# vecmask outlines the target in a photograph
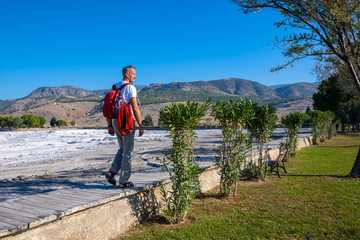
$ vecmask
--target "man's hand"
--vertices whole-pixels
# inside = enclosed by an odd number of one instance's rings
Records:
[[[108,133],[112,136],[114,136],[114,132],[115,134],[113,127],[108,127]]]
[[[139,126],[139,136],[142,136],[144,132],[143,127],[141,126]]]
[[[107,119],[108,129],[108,133],[112,136],[114,136],[115,133],[114,130],[112,123],[112,119],[107,118],[109,119]]]

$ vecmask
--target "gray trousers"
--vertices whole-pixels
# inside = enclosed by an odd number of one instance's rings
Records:
[[[122,136],[119,131],[118,123],[117,119],[113,119],[112,122],[117,139],[119,144],[119,148],[117,153],[114,158],[113,162],[109,171],[115,174],[117,174],[120,170],[119,183],[123,184],[128,181],[130,177],[131,173],[131,167],[132,163],[131,161],[131,157],[134,147],[135,128],[130,132]]]

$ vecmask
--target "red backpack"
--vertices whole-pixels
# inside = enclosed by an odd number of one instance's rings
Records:
[[[125,86],[129,85],[129,83],[125,83],[118,89],[116,89],[116,85],[113,85],[112,90],[106,94],[106,95],[103,100],[104,104],[103,105],[103,116],[107,118],[114,119],[118,118],[118,124],[121,136],[122,135],[124,135],[132,130],[134,126],[133,125],[133,119],[132,112],[127,102],[124,102],[120,107],[118,114],[118,116],[116,116],[116,98],[121,96],[121,91]]]

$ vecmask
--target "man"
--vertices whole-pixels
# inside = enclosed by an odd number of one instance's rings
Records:
[[[114,159],[110,169],[105,175],[109,183],[116,185],[115,175],[120,171],[119,181],[118,188],[134,187],[136,185],[133,183],[128,181],[130,177],[131,173],[131,156],[134,146],[135,127],[129,132],[124,135],[121,135],[119,130],[118,121],[117,119],[107,119],[108,127],[108,133],[113,136],[115,133],[119,144],[119,149]],[[137,102],[137,94],[135,86],[132,85],[136,77],[136,72],[134,67],[130,65],[123,68],[122,72],[123,76],[123,80],[115,85],[117,90],[124,84],[130,84],[121,89],[121,99],[117,99],[117,106],[121,106],[124,101],[130,104],[133,115],[135,119],[139,126],[139,136],[143,136],[143,131],[141,119],[141,114]]]

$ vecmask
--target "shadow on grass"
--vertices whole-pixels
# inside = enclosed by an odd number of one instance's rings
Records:
[[[338,149],[344,149],[353,148],[357,148],[360,146],[358,145],[351,145],[343,146],[345,145],[335,146],[331,145],[327,146],[325,145],[319,146],[321,145],[314,145],[318,147],[317,148],[321,149],[322,148],[329,149],[327,148]]]
[[[197,195],[196,199],[211,199],[209,198],[215,199],[219,199],[219,200],[227,198],[227,196],[219,194],[209,193],[201,193]]]
[[[150,224],[148,225],[155,224],[161,224],[168,225],[168,222],[167,222],[165,217],[160,215],[156,215],[151,217],[146,221],[146,224]]]
[[[307,175],[303,174],[285,174],[281,176],[284,177],[312,177],[323,177],[340,178],[350,178],[350,176],[348,175],[332,175],[312,174]]]

